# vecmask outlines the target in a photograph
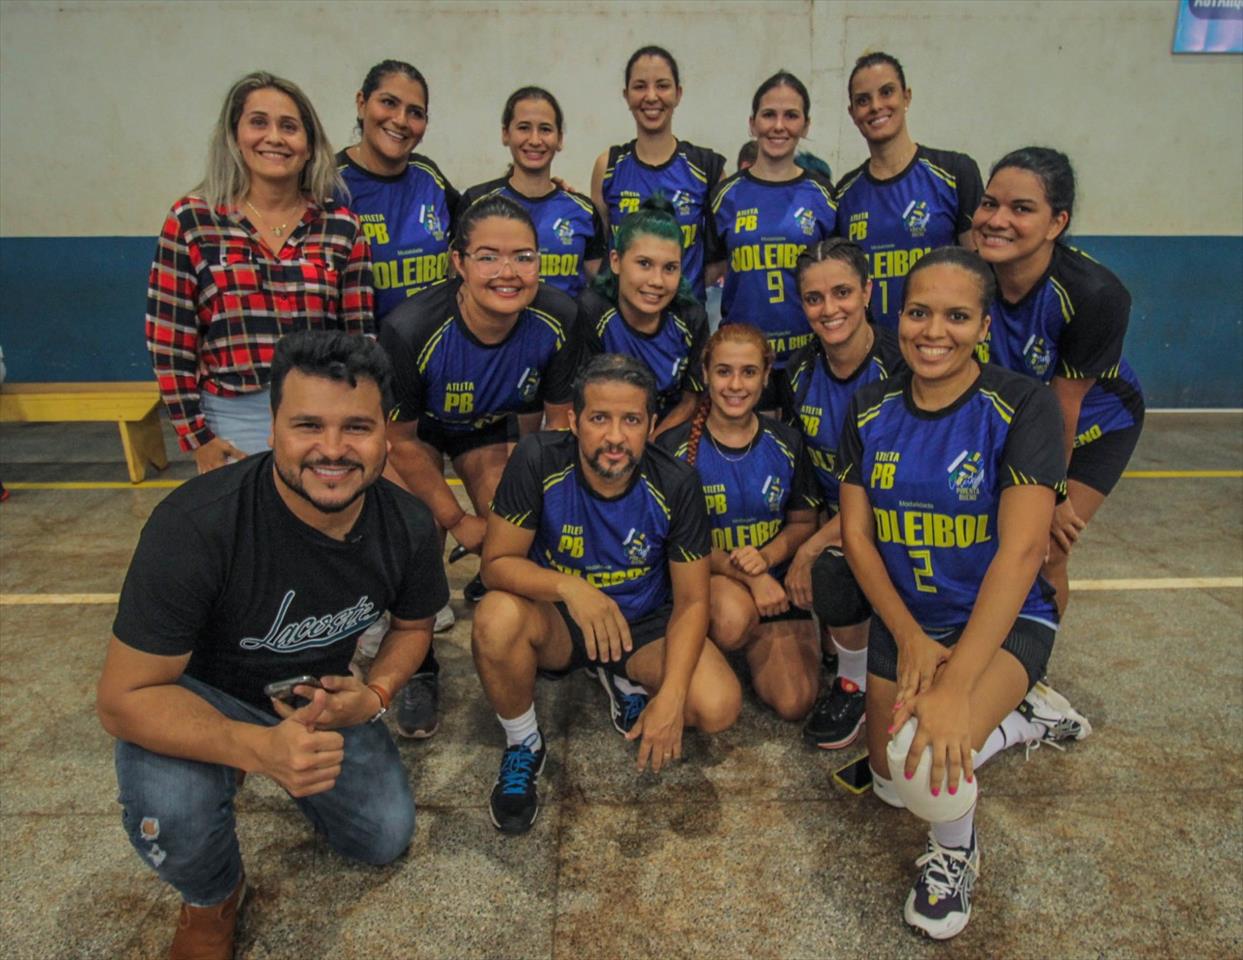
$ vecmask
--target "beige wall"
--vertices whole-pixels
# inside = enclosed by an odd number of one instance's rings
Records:
[[[560,97],[567,116],[567,143],[554,171],[585,191],[596,153],[632,135],[632,122],[621,100],[622,68],[631,50],[644,43],[663,43],[680,59],[686,93],[674,127],[679,135],[734,156],[745,136],[750,97],[759,81],[781,66],[798,73],[812,89],[813,137],[806,146],[830,161],[837,176],[865,159],[862,141],[844,113],[844,83],[854,58],[867,49],[885,48],[903,60],[914,96],[909,125],[918,141],[971,153],[984,168],[1006,150],[1032,142],[1069,151],[1080,173],[1080,234],[1238,234],[1243,228],[1243,56],[1172,56],[1175,0],[1095,0],[1091,2],[724,2],[324,2],[2,2],[0,9],[0,233],[6,236],[154,235],[169,204],[199,178],[208,134],[230,82],[259,66],[289,77],[307,89],[337,147],[347,144],[353,121],[353,95],[369,65],[385,56],[411,60],[430,78],[432,122],[423,146],[459,188],[499,175],[508,158],[499,141],[499,112],[506,94],[522,83],[541,83]]]

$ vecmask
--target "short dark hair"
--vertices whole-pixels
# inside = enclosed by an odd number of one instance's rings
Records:
[[[996,297],[996,281],[991,267],[975,252],[959,246],[945,246],[933,250],[918,260],[907,274],[903,294],[903,310],[909,297],[912,279],[923,269],[941,265],[952,265],[971,273],[977,280],[980,290],[980,301],[982,313],[988,314]]]
[[[741,147],[738,153],[737,160],[737,169],[742,170],[745,164],[749,166],[754,164],[758,157],[758,143],[754,138],[745,142]]]
[[[383,410],[386,418],[391,408],[392,367],[386,353],[372,338],[340,331],[306,330],[289,334],[278,341],[271,366],[270,398],[273,415],[277,412],[281,402],[284,381],[289,372],[295,369],[305,375],[348,383],[351,388],[356,388],[360,379],[371,380],[379,388]]]
[[[847,86],[849,99],[854,76],[861,70],[878,65],[888,65],[895,70],[902,90],[906,90],[906,81],[903,67],[896,57],[881,51],[877,51],[862,55],[857,59],[849,76]]]
[[[654,417],[656,413],[656,380],[649,367],[643,362],[635,357],[619,354],[600,354],[593,357],[580,369],[573,383],[572,407],[576,416],[580,415],[585,407],[585,389],[590,384],[606,382],[621,382],[644,390],[646,397],[646,406],[649,417]]]
[[[484,196],[469,206],[465,212],[458,217],[450,247],[460,254],[466,253],[476,224],[486,219],[499,218],[517,221],[527,226],[531,233],[534,247],[538,247],[538,235],[530,215],[525,208],[514,200],[497,193]]]
[[[633,53],[627,62],[625,70],[625,86],[628,87],[633,68],[639,59],[645,56],[657,57],[664,60],[670,68],[675,86],[680,86],[680,78],[678,65],[672,54],[662,47],[655,45],[648,45],[640,48]]]
[[[1048,147],[1030,146],[1009,152],[993,165],[989,174],[990,182],[1000,169],[1015,168],[1030,172],[1041,182],[1046,198],[1055,216],[1064,211],[1068,214],[1067,226],[1059,236],[1059,240],[1067,235],[1074,209],[1076,190],[1076,176],[1067,154]]]

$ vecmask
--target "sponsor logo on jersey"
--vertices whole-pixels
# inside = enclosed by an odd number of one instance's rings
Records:
[[[257,650],[263,648],[283,654],[330,646],[353,635],[360,633],[379,619],[380,612],[366,595],[341,611],[320,616],[309,616],[299,621],[285,623],[285,617],[296,596],[296,591],[290,589],[284,596],[269,630],[263,638],[245,637],[238,642],[243,650]]]
[[[1026,366],[1038,377],[1044,376],[1052,362],[1052,354],[1044,339],[1033,334],[1025,345],[1023,355]]]
[[[767,505],[772,512],[776,513],[780,511],[784,490],[779,477],[772,475],[768,475],[761,489]]]
[[[960,501],[974,501],[978,499],[980,487],[984,479],[984,468],[982,454],[978,451],[970,454],[965,448],[947,468],[950,489],[956,493]]]
[[[691,216],[693,209],[694,198],[689,192],[675,189],[670,196],[669,200],[674,207],[679,216]]]
[[[805,236],[813,236],[815,229],[816,221],[814,212],[810,209],[805,207],[800,207],[794,212],[793,217]]]
[[[517,387],[520,398],[525,402],[533,402],[537,395],[541,379],[539,371],[530,367],[526,367],[518,381]]]
[[[848,229],[849,239],[856,242],[864,240],[868,234],[868,212],[855,213],[850,216]]]
[[[420,204],[419,222],[436,241],[442,241],[445,235],[434,205],[428,204]]]
[[[688,358],[684,357],[680,357],[673,362],[671,374],[673,382],[675,386],[680,383],[688,365]]]
[[[621,545],[626,548],[626,556],[629,563],[636,565],[644,564],[648,558],[650,547],[645,535],[632,527]]]
[[[565,245],[572,245],[574,238],[574,230],[573,223],[569,220],[565,218],[557,218],[553,223],[553,229],[560,241]]]
[[[922,237],[925,233],[930,217],[927,200],[912,200],[902,214],[902,219],[912,237]]]

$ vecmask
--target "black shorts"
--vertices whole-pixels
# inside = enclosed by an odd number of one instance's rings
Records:
[[[1029,689],[1045,675],[1056,633],[1055,629],[1041,622],[1021,617],[1016,622],[1000,647],[1018,659],[1027,674]],[[871,619],[868,644],[868,673],[896,683],[898,650],[896,641],[877,615]],[[964,628],[958,628],[940,636],[930,636],[944,647],[951,648],[959,641]]]
[[[759,621],[760,625],[779,622],[803,621],[812,619],[812,613],[799,607],[791,603],[789,607],[785,612],[769,616],[761,616]]]
[[[471,450],[493,445],[515,442],[519,439],[519,432],[517,415],[511,414],[484,427],[467,432],[449,431],[433,420],[422,418],[418,421],[418,438],[452,459]]]
[[[1108,495],[1117,483],[1125,469],[1134,451],[1143,428],[1142,413],[1136,423],[1129,427],[1106,433],[1073,450],[1067,472],[1068,479],[1082,483],[1104,495]]]
[[[581,668],[594,669],[601,666],[614,675],[627,677],[626,666],[630,657],[645,646],[664,637],[672,611],[672,603],[666,604],[644,616],[628,623],[633,646],[631,651],[623,651],[621,660],[604,663],[588,658],[584,637],[581,629],[570,614],[565,604],[558,601],[553,603],[565,623],[570,635],[572,647],[570,663],[563,670],[540,669],[541,675],[555,679]]]

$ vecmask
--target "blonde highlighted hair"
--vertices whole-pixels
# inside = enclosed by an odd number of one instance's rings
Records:
[[[232,86],[224,102],[210,140],[206,173],[202,181],[191,192],[207,201],[213,208],[231,205],[243,199],[250,189],[250,176],[237,143],[236,131],[248,96],[257,90],[274,89],[290,97],[297,107],[307,136],[309,156],[300,176],[299,190],[317,203],[329,203],[334,195],[343,196],[347,192],[337,170],[333,150],[313,105],[299,87],[292,82],[263,71],[255,71],[243,77]]]

